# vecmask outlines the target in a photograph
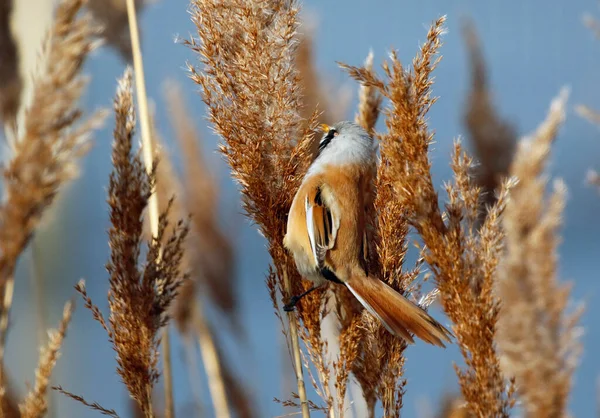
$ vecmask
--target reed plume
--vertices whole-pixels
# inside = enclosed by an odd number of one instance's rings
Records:
[[[502,366],[507,376],[514,376],[526,417],[559,417],[568,416],[566,409],[574,372],[581,349],[579,338],[581,330],[578,325],[581,308],[567,313],[571,284],[558,282],[557,250],[560,239],[558,233],[565,201],[566,187],[561,181],[555,182],[554,191],[550,197],[545,198],[546,178],[543,174],[552,144],[565,117],[567,94],[564,90],[552,103],[546,119],[534,133],[520,142],[510,172],[519,182],[511,191],[511,197],[506,206],[503,222],[506,236],[506,253],[499,267],[497,289],[502,302],[498,323],[497,342],[502,354]]]
[[[479,217],[478,226],[482,224],[489,208],[493,206],[496,201],[497,193],[503,180],[507,176],[516,147],[517,139],[517,134],[514,126],[504,120],[499,114],[493,103],[488,78],[488,73],[479,38],[472,22],[466,22],[463,27],[463,37],[468,50],[471,75],[471,85],[464,115],[464,124],[467,129],[468,137],[478,163],[475,167],[474,174],[476,183],[481,190]]]
[[[355,117],[355,122],[362,126],[366,131],[373,135],[375,132],[375,126],[380,114],[380,110],[383,98],[374,86],[361,84],[359,91],[359,103],[358,110]],[[374,56],[372,51],[370,51],[364,63],[364,68],[369,71],[373,71],[373,62]]]
[[[178,181],[187,213],[191,214],[191,232],[188,242],[189,250],[185,252],[189,258],[190,271],[197,272],[191,281],[185,285],[190,287],[177,301],[175,308],[179,326],[185,328],[186,306],[186,299],[195,296],[195,287],[199,286],[207,291],[208,300],[218,308],[238,331],[241,331],[239,323],[239,296],[236,291],[238,285],[235,272],[235,260],[232,242],[219,225],[219,190],[217,177],[209,168],[209,162],[205,157],[201,145],[201,137],[195,126],[183,100],[183,92],[178,84],[171,82],[166,85],[164,90],[170,119],[183,161],[183,181]]]
[[[168,323],[168,309],[185,277],[179,269],[183,254],[183,243],[188,231],[187,223],[180,221],[171,227],[168,221],[168,208],[160,215],[158,235],[149,242],[145,263],[139,268],[139,259],[142,248],[143,214],[155,184],[155,168],[148,174],[138,154],[132,150],[135,122],[131,84],[132,78],[129,68],[120,82],[114,105],[116,120],[112,159],[114,169],[110,177],[108,195],[111,224],[109,235],[111,256],[107,266],[110,288],[108,298],[110,317],[106,320],[87,294],[83,284],[76,286],[85,301],[86,307],[92,311],[93,316],[103,327],[117,355],[118,373],[125,384],[132,398],[137,401],[145,416],[149,418],[154,416],[152,405],[152,389],[160,377],[158,368],[159,330]]]
[[[215,0],[192,0],[191,13],[198,32],[198,39],[192,39],[187,43],[199,56],[202,66],[198,71],[190,65],[191,77],[201,87],[203,98],[209,109],[209,119],[223,143],[220,148],[231,167],[233,176],[239,182],[244,210],[257,224],[268,242],[268,249],[274,265],[267,277],[267,284],[277,310],[279,306],[278,292],[286,298],[305,290],[293,263],[282,244],[286,214],[308,161],[307,157],[311,136],[309,131],[301,129],[302,121],[299,115],[301,100],[297,71],[293,65],[294,61],[299,9],[294,1],[264,3],[255,1],[236,0],[225,4]],[[309,416],[309,405],[306,395],[298,336],[298,316],[306,328],[312,326],[310,336],[319,340],[313,346],[322,358],[322,346],[318,334],[320,295],[314,294],[301,303],[297,312],[288,314],[290,326],[289,334],[298,386],[298,393],[304,418]]]
[[[428,150],[433,138],[426,121],[426,114],[436,99],[431,96],[431,74],[439,62],[438,54],[445,18],[439,18],[432,26],[427,35],[427,40],[414,60],[411,70],[404,69],[395,53],[391,53],[391,63],[383,63],[387,83],[367,69],[344,66],[352,76],[364,84],[375,88],[391,102],[385,112],[387,132],[380,136],[382,166],[387,167],[390,183],[387,190],[404,213],[405,222],[419,234],[424,244],[421,250],[424,261],[429,265],[439,289],[442,306],[454,324],[453,330],[465,362],[464,369],[456,368],[462,394],[470,410],[478,416],[507,416],[512,404],[512,386],[508,385],[501,372],[494,342],[494,332],[498,314],[498,299],[492,292],[495,270],[500,258],[503,236],[499,220],[507,199],[509,183],[502,186],[497,203],[490,210],[478,236],[476,226],[481,190],[474,182],[471,173],[473,162],[462,150],[460,143],[456,142],[452,163],[454,182],[446,187],[449,198],[445,211],[441,211],[431,177]],[[394,244],[380,237],[379,257],[385,257],[385,248]],[[402,287],[406,289],[412,283],[409,274]],[[386,270],[395,273],[396,268]],[[401,246],[397,251],[403,255]],[[392,223],[399,219],[391,218]]]
[[[49,384],[51,374],[60,355],[59,351],[66,335],[67,328],[71,320],[75,304],[71,301],[65,304],[61,321],[58,329],[49,331],[47,345],[41,348],[39,363],[35,375],[35,383],[31,390],[19,406],[21,418],[41,418],[45,416],[48,410],[48,402],[47,395]]]
[[[242,338],[238,314],[237,285],[235,274],[232,243],[219,226],[218,211],[219,191],[216,177],[209,169],[202,153],[199,134],[187,112],[187,107],[182,98],[183,94],[179,85],[174,82],[165,84],[165,91],[171,123],[184,161],[184,176],[180,178],[172,166],[169,154],[157,135],[153,136],[161,163],[157,169],[157,192],[160,202],[167,202],[172,193],[177,194],[179,204],[175,205],[170,213],[172,217],[191,215],[190,232],[186,242],[183,264],[190,273],[190,279],[184,283],[174,304],[173,317],[191,353],[195,351],[197,342],[200,348],[216,416],[231,416],[230,408],[234,410],[241,416],[253,417],[252,403],[242,382],[226,360],[225,353],[218,340],[218,335],[205,314],[205,304],[210,303],[219,309],[231,324],[236,337]]]
[[[59,189],[76,174],[78,161],[87,151],[92,131],[98,127],[103,119],[103,112],[99,112],[80,122],[84,113],[77,105],[88,81],[80,74],[86,58],[96,45],[94,38],[95,30],[88,14],[79,15],[84,0],[62,0],[58,6],[52,28],[42,50],[44,66],[33,78],[33,95],[31,104],[25,114],[23,125],[17,127],[20,135],[14,146],[12,158],[3,169],[4,187],[4,201],[0,209],[0,287],[2,291],[2,306],[0,314],[0,367],[3,362],[9,311],[11,306],[14,286],[14,273],[17,261],[29,242],[44,213],[52,203]]]

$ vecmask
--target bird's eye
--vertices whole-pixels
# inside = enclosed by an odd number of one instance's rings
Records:
[[[333,138],[338,135],[338,132],[334,129],[332,127],[322,139],[319,144],[319,152],[320,152],[325,148],[326,148]]]

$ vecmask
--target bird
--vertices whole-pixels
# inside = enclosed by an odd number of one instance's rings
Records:
[[[307,171],[292,201],[288,216],[286,232],[283,241],[284,247],[292,254],[299,274],[315,284],[312,288],[300,295],[292,297],[284,309],[290,312],[302,297],[329,282],[347,287],[368,312],[378,319],[390,333],[412,344],[414,335],[428,343],[442,347],[451,342],[452,333],[421,308],[378,278],[369,274],[367,266],[367,207],[372,201],[372,186],[378,160],[377,153],[378,145],[371,135],[359,125],[349,121],[341,121],[331,126],[320,125],[324,133],[319,143],[317,154]]]

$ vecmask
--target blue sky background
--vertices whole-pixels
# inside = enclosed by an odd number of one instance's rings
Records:
[[[575,114],[572,107],[582,103],[600,109],[600,44],[582,24],[582,15],[587,11],[600,17],[600,8],[595,0],[564,1],[550,0],[543,3],[515,0],[484,2],[472,0],[452,1],[361,1],[305,0],[304,14],[316,20],[314,35],[317,65],[324,79],[336,86],[347,86],[355,92],[356,85],[334,63],[338,61],[359,65],[372,47],[377,64],[394,47],[404,63],[410,62],[424,38],[430,22],[444,13],[448,18],[442,61],[436,73],[434,92],[440,99],[430,112],[430,126],[437,134],[432,152],[434,179],[442,196],[442,182],[450,179],[449,160],[453,139],[466,133],[461,121],[469,80],[466,53],[460,31],[462,18],[472,18],[480,35],[491,78],[495,101],[502,114],[517,125],[520,133],[530,133],[543,118],[551,100],[565,84],[571,88],[567,120],[553,149],[550,176],[564,178],[569,190],[560,260],[561,279],[574,281],[573,298],[588,304],[582,321],[585,328],[583,362],[577,371],[569,409],[576,416],[590,416],[595,412],[597,383],[600,362],[594,354],[600,351],[600,316],[598,273],[600,265],[600,195],[583,182],[588,168],[600,168],[600,132]],[[290,361],[280,348],[280,333],[263,280],[269,261],[263,239],[241,213],[237,191],[216,151],[217,140],[206,125],[204,107],[184,69],[186,61],[196,62],[190,50],[173,42],[176,36],[187,37],[193,30],[184,0],[169,0],[152,5],[144,12],[141,22],[148,93],[156,102],[159,129],[167,139],[172,135],[162,99],[162,84],[167,78],[181,81],[189,107],[205,137],[204,148],[218,170],[222,187],[222,223],[235,233],[242,314],[249,342],[244,348],[228,340],[228,346],[249,387],[256,394],[261,416],[276,416],[284,412],[271,398],[287,396],[280,391],[282,366]],[[57,324],[65,300],[73,295],[72,286],[81,278],[85,278],[91,295],[105,312],[108,283],[104,265],[108,257],[106,189],[110,169],[111,117],[105,129],[96,135],[95,146],[84,162],[81,176],[67,191],[56,210],[54,221],[45,227],[38,240],[45,284],[48,323]],[[91,320],[91,315],[79,304],[55,374],[56,383],[127,416],[127,396],[115,370],[114,355],[100,326]],[[435,411],[442,393],[458,389],[451,362],[461,360],[456,346],[443,351],[419,343],[406,351],[407,392],[404,399],[404,416],[417,416],[426,403]],[[20,264],[8,354],[10,368],[19,381],[32,381],[37,353],[32,305],[36,304],[29,280],[29,251]],[[92,78],[85,100],[87,109],[110,106],[124,64],[112,50],[101,49],[86,66]],[[185,416],[193,400],[186,377],[182,347],[176,339],[174,348],[176,395],[179,416]],[[99,415],[58,396],[57,417],[95,417]],[[348,118],[354,113],[357,98],[355,93]]]

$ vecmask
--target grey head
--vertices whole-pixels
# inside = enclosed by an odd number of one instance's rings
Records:
[[[369,134],[359,125],[349,121],[342,121],[331,126],[321,125],[325,133],[320,142],[317,156],[309,170],[309,174],[321,171],[329,165],[336,165],[352,163],[365,164],[376,162],[377,144]]]
[[[340,121],[332,126],[322,125],[323,129],[325,133],[319,144],[319,155],[330,149],[340,148],[346,148],[346,146],[356,146],[360,148],[370,149],[373,148],[373,138],[359,125],[350,121]]]

